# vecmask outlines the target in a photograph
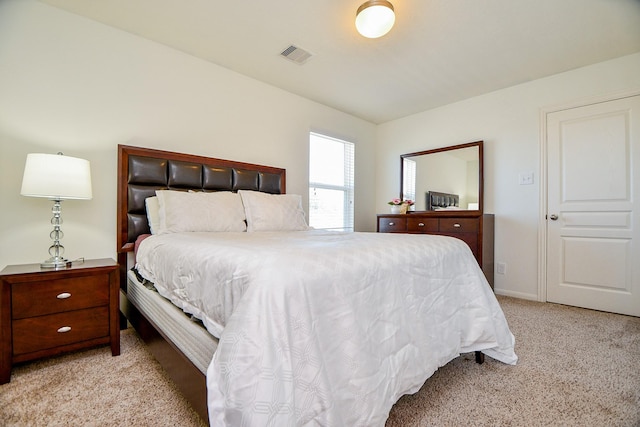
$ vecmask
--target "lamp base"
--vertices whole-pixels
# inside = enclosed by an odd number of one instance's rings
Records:
[[[72,262],[65,258],[61,257],[51,257],[40,264],[41,268],[48,269],[63,269],[72,267]]]
[[[65,247],[60,244],[60,240],[64,235],[59,226],[63,223],[61,216],[61,199],[53,199],[54,204],[52,210],[53,216],[50,223],[54,226],[53,230],[50,234],[50,237],[54,240],[53,245],[50,246],[48,252],[51,257],[40,264],[42,269],[63,269],[71,267],[72,262],[63,257]]]

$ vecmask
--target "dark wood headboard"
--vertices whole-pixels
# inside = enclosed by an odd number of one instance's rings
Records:
[[[118,145],[117,230],[117,249],[121,272],[121,287],[126,284],[127,254],[133,251],[137,237],[150,232],[146,214],[145,199],[155,195],[156,190],[171,189],[182,190],[221,191],[253,190],[275,194],[284,194],[286,189],[286,169],[187,154],[122,145]]]
[[[440,208],[459,207],[459,195],[450,193],[437,192],[433,191],[428,191],[426,194],[426,208],[428,211],[435,210]]]

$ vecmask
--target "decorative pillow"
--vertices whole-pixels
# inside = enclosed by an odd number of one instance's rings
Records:
[[[159,234],[160,228],[159,206],[159,202],[157,196],[153,196],[145,199],[146,212],[151,234]]]
[[[248,232],[263,231],[300,231],[309,229],[305,217],[305,213],[302,207],[302,199],[300,195],[291,194],[281,195],[274,195],[255,191],[241,190],[238,192],[242,199],[246,216]]]
[[[213,231],[246,231],[244,208],[240,196],[231,192],[188,192],[165,190],[157,190],[156,194],[158,198],[159,208],[160,229],[157,234],[177,232]]]

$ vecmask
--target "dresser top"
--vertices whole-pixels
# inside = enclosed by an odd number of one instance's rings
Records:
[[[472,218],[493,216],[493,214],[482,213],[476,210],[450,210],[442,209],[444,210],[426,211],[421,211],[409,212],[405,214],[399,214],[383,213],[377,214],[377,218],[390,217],[406,218],[417,217],[431,217],[435,218],[446,217],[474,217]]]

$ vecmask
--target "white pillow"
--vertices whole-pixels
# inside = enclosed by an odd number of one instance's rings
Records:
[[[146,212],[151,234],[158,234],[161,228],[160,224],[159,209],[159,202],[157,196],[152,196],[145,199]]]
[[[157,234],[163,234],[177,232],[216,231],[246,231],[245,215],[243,205],[239,195],[231,192],[188,192],[165,190],[157,190],[156,194],[158,198],[159,206],[160,229]]]
[[[239,192],[243,202],[246,216],[248,232],[261,231],[300,231],[309,229],[305,217],[305,213],[302,207],[302,199],[300,195],[291,194],[281,195],[275,195],[253,191],[241,190]]]

